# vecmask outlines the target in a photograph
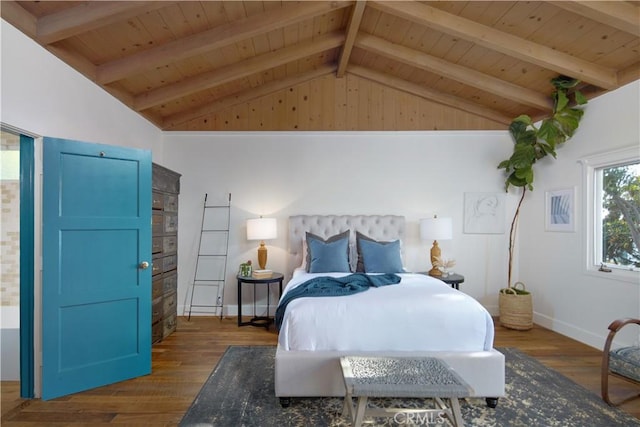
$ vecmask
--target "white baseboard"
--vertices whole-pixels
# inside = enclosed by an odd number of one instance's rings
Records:
[[[0,370],[0,379],[3,381],[16,381],[20,379],[20,330],[16,328],[7,329],[3,327],[0,331],[0,343],[1,355],[0,359],[1,363]]]
[[[191,316],[214,316],[221,315],[218,308],[206,309],[201,307],[194,307]],[[228,316],[233,317],[238,315],[238,306],[234,304],[232,305],[227,305],[223,306],[223,316]],[[247,304],[242,306],[242,312],[243,316],[254,316],[254,308],[253,304]],[[267,310],[267,305],[256,305],[255,310],[255,315],[260,316],[264,316]],[[177,309],[178,316],[188,316],[188,306],[184,305],[179,305]],[[276,306],[271,304],[269,307],[269,316],[275,316]]]
[[[598,335],[568,323],[564,322],[558,320],[542,314],[534,312],[534,323],[578,341],[602,351],[608,333],[607,324],[603,329],[603,335]]]
[[[484,305],[485,309],[489,312],[492,317],[496,317],[499,316],[499,307],[496,305]]]

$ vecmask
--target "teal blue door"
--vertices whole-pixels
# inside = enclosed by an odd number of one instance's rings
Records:
[[[151,156],[150,151],[49,138],[44,138],[43,157],[43,230],[42,331],[43,364],[42,371],[42,399],[49,399],[151,373],[151,270],[146,263],[151,263]]]

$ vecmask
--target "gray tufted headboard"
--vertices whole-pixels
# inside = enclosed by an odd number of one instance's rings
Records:
[[[302,263],[302,243],[307,231],[322,237],[326,238],[350,229],[350,245],[352,252],[351,259],[355,261],[355,240],[357,231],[377,240],[391,241],[404,238],[405,226],[405,217],[396,215],[297,215],[289,217],[289,248],[288,267],[290,272]]]

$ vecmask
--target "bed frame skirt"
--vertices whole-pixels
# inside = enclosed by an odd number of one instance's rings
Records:
[[[284,398],[293,397],[344,396],[345,388],[340,366],[339,358],[346,355],[385,356],[436,357],[442,359],[462,377],[473,389],[472,397],[497,398],[505,395],[505,359],[503,354],[493,349],[489,351],[467,352],[400,352],[396,351],[378,352],[334,351],[287,351],[278,346],[275,359],[275,393],[277,397]]]

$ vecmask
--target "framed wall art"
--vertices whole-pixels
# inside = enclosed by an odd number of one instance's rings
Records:
[[[563,232],[575,232],[575,188],[568,188],[566,189],[550,190],[545,193],[545,229],[548,231]]]
[[[505,232],[505,193],[464,193],[464,233],[469,234],[501,234]]]

